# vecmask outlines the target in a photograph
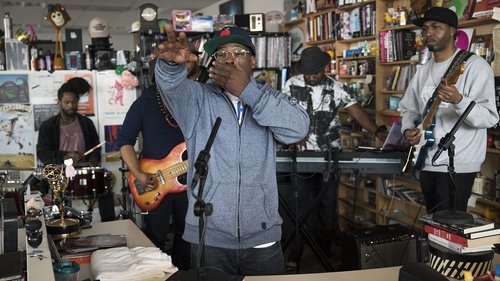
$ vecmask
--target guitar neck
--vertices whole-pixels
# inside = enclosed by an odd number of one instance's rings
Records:
[[[441,102],[441,100],[436,96],[429,110],[423,120],[422,125],[423,129],[425,130],[429,129],[432,124],[432,121],[438,109]]]

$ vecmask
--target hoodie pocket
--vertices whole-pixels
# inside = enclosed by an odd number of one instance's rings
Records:
[[[237,184],[233,183],[214,182],[210,189],[209,189],[205,198],[205,203],[211,203],[213,207],[213,213],[207,219],[207,229],[214,229],[218,231],[232,235],[237,238]]]
[[[261,232],[273,226],[278,221],[271,221],[276,216],[273,214],[277,213],[277,202],[274,203],[269,200],[273,197],[267,195],[268,190],[262,185],[255,186],[243,186],[241,190],[240,211],[240,233],[241,237],[249,236],[255,233]]]

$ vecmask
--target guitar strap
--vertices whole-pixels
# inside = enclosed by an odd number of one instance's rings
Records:
[[[455,56],[450,64],[443,77],[445,80],[450,74],[450,72],[461,64],[467,61],[474,53],[462,50],[460,50]],[[427,102],[425,110],[427,111],[431,107],[432,103],[433,103],[438,91],[436,86],[436,88],[432,95]]]

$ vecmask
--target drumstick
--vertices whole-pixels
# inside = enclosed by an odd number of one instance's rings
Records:
[[[94,147],[84,153],[83,156],[86,156],[91,153],[96,149],[100,147],[106,143],[106,141],[104,141],[100,143]]]

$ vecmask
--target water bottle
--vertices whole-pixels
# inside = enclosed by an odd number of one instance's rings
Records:
[[[4,38],[7,39],[13,38],[12,37],[12,20],[9,12],[5,12],[4,21],[3,20],[4,26]]]

